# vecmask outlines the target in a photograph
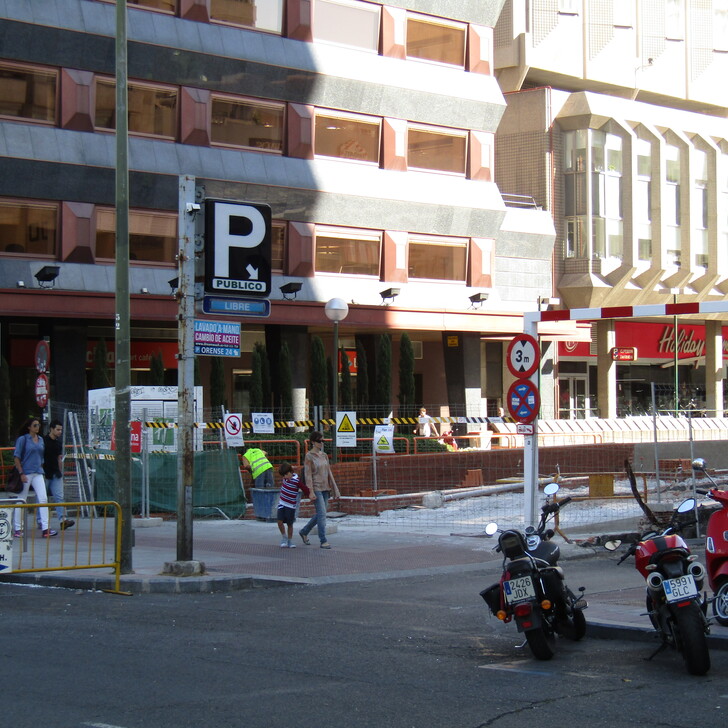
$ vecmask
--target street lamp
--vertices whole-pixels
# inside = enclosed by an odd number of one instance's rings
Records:
[[[333,374],[332,407],[334,424],[333,445],[333,462],[337,463],[336,430],[336,416],[338,408],[338,369],[339,359],[338,326],[340,321],[344,320],[348,314],[349,309],[348,305],[343,299],[337,298],[333,298],[326,303],[325,308],[326,317],[333,322],[334,328],[333,351]]]

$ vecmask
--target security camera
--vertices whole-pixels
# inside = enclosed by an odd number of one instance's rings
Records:
[[[191,214],[200,211],[201,207],[200,204],[196,203],[187,203],[186,206],[186,212]]]

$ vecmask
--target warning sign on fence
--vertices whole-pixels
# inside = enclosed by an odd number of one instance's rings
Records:
[[[336,412],[336,447],[356,447],[356,412]]]
[[[11,523],[11,509],[3,509],[0,509],[0,573],[10,573],[13,569],[13,537]]]

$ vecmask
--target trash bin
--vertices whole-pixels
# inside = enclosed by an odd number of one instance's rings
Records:
[[[256,519],[268,522],[274,522],[278,519],[276,514],[279,493],[277,489],[271,488],[251,488],[250,492],[252,497],[254,515]]]

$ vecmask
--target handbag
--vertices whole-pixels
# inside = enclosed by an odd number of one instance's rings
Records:
[[[6,486],[6,491],[17,494],[22,492],[24,486],[21,475],[17,467],[13,466],[8,478]]]

